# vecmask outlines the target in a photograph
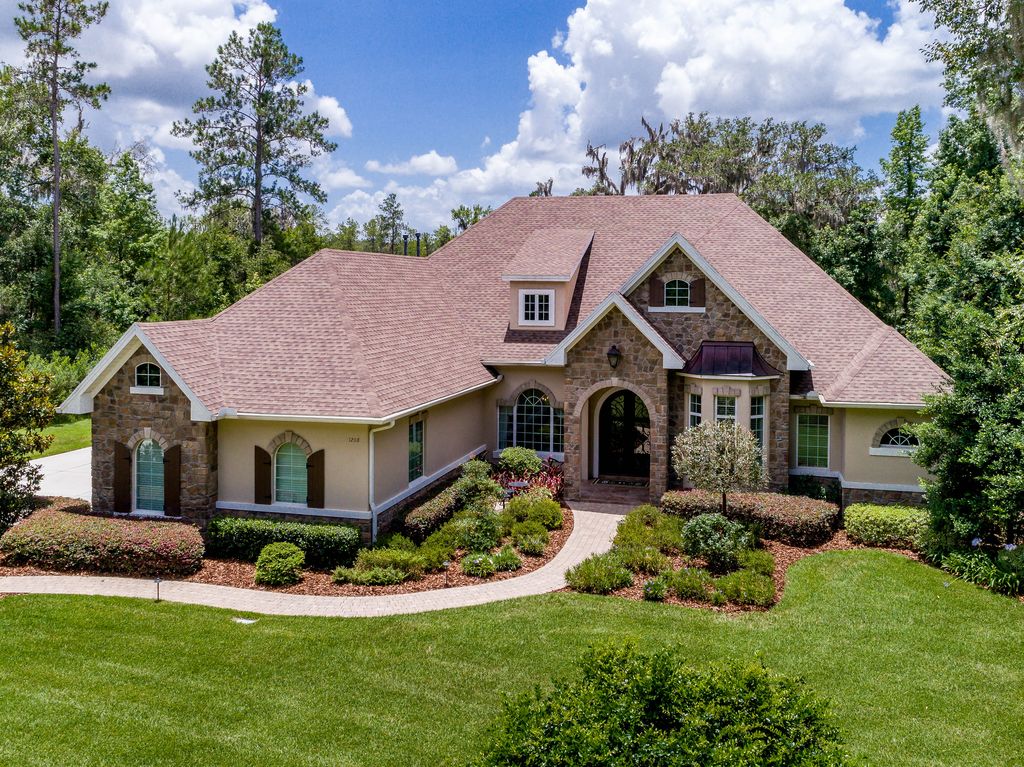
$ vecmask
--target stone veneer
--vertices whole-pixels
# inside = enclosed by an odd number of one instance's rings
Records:
[[[886,505],[895,505],[920,506],[924,505],[925,501],[923,492],[915,492],[891,490],[852,488],[842,488],[842,505],[844,509],[852,504],[863,503]]]
[[[131,394],[137,365],[148,362],[158,364],[145,350],[138,350],[95,395],[92,416],[92,471],[93,509],[102,513],[112,513],[114,504],[114,445],[119,442],[133,447],[144,438],[154,438],[164,447],[181,445],[181,516],[204,523],[213,515],[217,492],[217,439],[216,424],[212,422],[195,422],[191,420],[191,402],[162,370],[163,395]]]
[[[770,384],[768,418],[768,471],[772,487],[779,490],[788,484],[790,438],[789,397],[790,376],[787,370],[787,356],[749,318],[690,261],[683,251],[676,249],[654,272],[664,283],[673,278],[690,281],[705,278],[705,313],[649,312],[649,289],[646,281],[626,297],[680,354],[684,360],[690,359],[699,348],[702,341],[751,341],[767,362],[784,374]],[[670,440],[688,424],[688,387],[693,380],[673,372],[669,386],[669,422]],[[707,398],[728,382],[710,381],[701,385],[706,417],[710,404]],[[768,386],[766,382],[754,385]]]

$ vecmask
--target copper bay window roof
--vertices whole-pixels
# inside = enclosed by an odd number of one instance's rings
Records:
[[[683,374],[710,376],[765,377],[780,377],[782,373],[767,362],[758,351],[752,342],[721,342],[703,341],[699,349],[687,363],[683,370]]]

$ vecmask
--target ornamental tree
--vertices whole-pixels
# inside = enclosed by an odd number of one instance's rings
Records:
[[[721,493],[723,515],[727,510],[727,492],[734,491],[761,489],[768,483],[763,463],[762,451],[752,433],[729,421],[716,422],[706,421],[677,435],[672,450],[672,465],[678,477],[684,477],[694,486],[703,490]]]
[[[0,324],[0,533],[5,530],[29,511],[41,477],[40,469],[29,462],[30,456],[45,449],[53,437],[41,433],[53,418],[54,407],[48,396],[49,382],[46,376],[26,371],[26,353],[15,346],[15,328],[11,323]]]

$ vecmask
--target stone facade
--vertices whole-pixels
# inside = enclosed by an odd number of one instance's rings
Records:
[[[103,513],[113,513],[115,443],[122,443],[132,449],[144,439],[153,438],[165,449],[175,445],[181,445],[181,513],[183,517],[205,523],[213,514],[217,491],[217,432],[215,423],[191,421],[191,402],[164,371],[162,377],[163,395],[131,394],[136,367],[143,363],[157,363],[144,349],[139,349],[114,375],[95,396],[92,417],[92,482],[94,510]]]
[[[699,348],[702,341],[751,341],[765,360],[783,374],[780,378],[762,385],[771,387],[764,393],[769,397],[767,443],[768,448],[767,467],[773,489],[782,489],[788,484],[790,427],[789,408],[789,374],[787,370],[787,356],[720,290],[709,280],[705,280],[705,311],[701,313],[649,312],[649,289],[646,281],[626,297],[680,354],[685,359],[690,359]],[[688,422],[687,378],[672,372],[669,387],[669,418],[670,442]],[[675,250],[653,273],[664,283],[671,279],[684,279],[690,282],[705,277],[681,250]],[[709,382],[703,387],[710,395],[716,384]],[[755,396],[763,392],[751,392]]]
[[[866,503],[884,505],[895,505],[922,506],[925,502],[923,492],[913,492],[903,491],[855,488],[843,487],[842,492],[842,508],[858,503]]]
[[[669,396],[667,371],[663,368],[663,356],[617,308],[613,308],[567,353],[565,369],[565,471],[566,497],[579,499],[584,479],[588,474],[583,463],[589,456],[589,450],[584,449],[591,433],[585,423],[589,418],[589,401],[592,395],[609,388],[623,388],[631,390],[644,401],[650,415],[650,496],[652,501],[659,501],[667,486],[669,467]],[[623,355],[614,371],[609,365],[607,350],[614,343]]]

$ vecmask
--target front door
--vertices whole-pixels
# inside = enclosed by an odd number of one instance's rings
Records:
[[[648,411],[642,399],[628,389],[612,394],[603,404],[599,414],[599,468],[601,476],[649,477],[650,469],[650,420]]]

